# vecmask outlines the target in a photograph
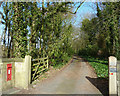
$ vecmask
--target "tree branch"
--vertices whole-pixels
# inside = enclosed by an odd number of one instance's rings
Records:
[[[72,14],[76,14],[78,9],[79,9],[84,2],[85,0],[81,3],[80,4],[77,8],[75,12],[67,11],[68,12]]]
[[[3,20],[5,20],[4,17],[3,13],[1,11],[0,13],[1,15]]]
[[[0,2],[0,8],[1,6],[3,2]]]
[[[1,21],[0,22],[0,23],[5,24],[5,22]]]

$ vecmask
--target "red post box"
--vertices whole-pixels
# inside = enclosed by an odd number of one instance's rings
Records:
[[[12,75],[12,64],[7,64],[7,81],[12,80],[12,77],[11,79]]]

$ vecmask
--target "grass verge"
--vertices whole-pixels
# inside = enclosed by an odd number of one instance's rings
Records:
[[[88,56],[81,56],[84,58],[88,61],[90,65],[94,68],[98,78],[108,78],[108,61],[106,60],[101,59]]]

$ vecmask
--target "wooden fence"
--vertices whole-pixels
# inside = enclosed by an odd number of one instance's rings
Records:
[[[32,61],[32,69],[31,67],[32,71],[32,81],[36,80],[44,71],[48,69],[48,56],[44,58],[34,59]]]

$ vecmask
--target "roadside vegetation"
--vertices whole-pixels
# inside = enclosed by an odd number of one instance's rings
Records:
[[[116,59],[120,59],[120,26],[120,11],[119,13],[120,7],[120,2],[108,2],[104,3],[98,2],[100,3],[96,3],[96,15],[92,18],[87,18],[83,19],[82,24],[80,28],[81,32],[79,36],[76,40],[77,44],[80,44],[75,48],[76,52],[80,55],[83,55],[95,57],[102,58],[108,58],[110,56],[114,56],[118,58]],[[74,44],[76,44],[75,42]]]
[[[88,61],[90,65],[94,68],[98,78],[108,78],[108,60],[104,60],[102,59],[89,56],[81,56],[84,58]]]
[[[120,2],[99,2],[93,3],[95,6],[95,10],[96,12],[92,18],[86,18],[85,16],[81,24],[82,25],[77,25],[77,28],[73,23],[73,19],[74,19],[78,9],[79,9],[81,5],[87,3],[87,2],[51,2],[0,2],[2,10],[0,10],[0,17],[2,17],[2,19],[0,23],[4,27],[0,37],[1,37],[1,42],[3,54],[2,55],[3,58],[23,58],[26,56],[24,55],[29,55],[33,58],[43,58],[47,56],[49,57],[49,65],[58,68],[62,66],[67,63],[74,54],[78,54],[81,56],[88,56],[86,57],[85,57],[95,69],[96,73],[97,73],[98,77],[106,77],[108,76],[107,71],[108,62],[103,60],[107,58],[112,55],[120,59],[120,10]],[[105,58],[102,60],[100,59],[95,59],[98,58]],[[93,57],[95,58],[90,58]]]
[[[120,2],[108,2],[104,3],[98,2],[100,3],[96,3],[96,9],[97,13],[95,17],[90,19],[86,18],[82,21],[82,24],[80,28],[81,29],[81,33],[79,37],[76,41],[76,42],[80,42],[78,47],[76,47],[76,52],[77,52],[79,56],[81,56],[86,59],[89,63],[95,70],[96,74],[97,74],[98,78],[108,78],[108,57],[110,56],[114,56],[118,58],[116,59],[120,59],[120,23],[120,16],[119,12],[120,8]]]
[[[52,66],[56,67],[64,65],[74,53],[74,49],[72,48],[73,44],[72,40],[74,39],[73,31],[72,18],[82,4],[83,2],[78,3],[70,2],[0,2],[2,10],[0,10],[0,17],[2,17],[1,24],[4,27],[0,37],[1,37],[1,42],[3,54],[2,55],[3,58],[24,58],[26,54],[27,55],[31,55],[32,59],[39,58],[43,58],[47,56],[49,57],[49,65]],[[79,5],[73,12],[72,10],[76,4]]]
[[[56,69],[59,69],[66,65],[67,63],[68,65],[68,63],[72,58],[72,56],[69,56],[65,57],[65,58],[63,62],[61,61],[62,62],[58,62],[54,63],[57,65],[52,66]]]

